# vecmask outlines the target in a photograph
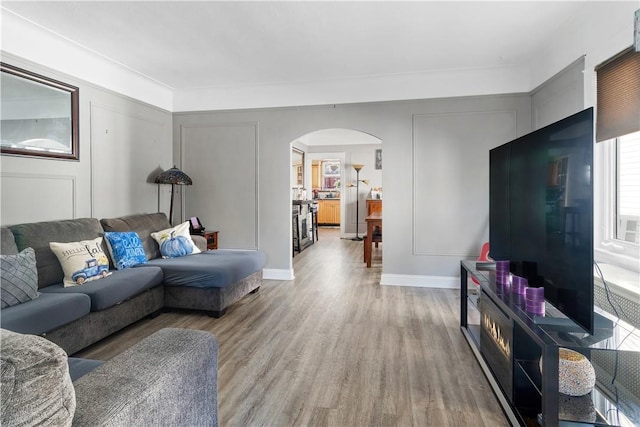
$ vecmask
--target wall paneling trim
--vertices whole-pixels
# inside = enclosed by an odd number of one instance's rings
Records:
[[[413,115],[413,139],[412,143],[413,159],[413,255],[444,256],[464,257],[477,251],[480,243],[488,240],[488,173],[489,149],[514,139],[517,135],[515,110],[485,111],[457,112]],[[432,224],[440,224],[435,229]]]
[[[259,168],[259,126],[257,122],[204,124],[182,125],[180,131],[181,169],[193,179],[193,185],[184,189],[183,198],[185,219],[195,216],[199,217],[207,230],[220,230],[220,247],[227,249],[257,249],[259,245]]]
[[[2,204],[0,222],[3,226],[25,223],[76,218],[76,177],[64,175],[53,175],[33,173],[1,173],[1,184]]]
[[[170,147],[166,141],[171,131],[160,119],[152,118],[131,110],[128,106],[117,107],[91,103],[91,205],[92,215],[99,218],[116,217],[135,213],[156,212],[158,208],[159,193],[157,184],[152,183],[159,170],[171,167]],[[168,191],[165,185],[160,191],[161,199],[165,199],[163,192]],[[161,206],[168,208],[168,201]]]

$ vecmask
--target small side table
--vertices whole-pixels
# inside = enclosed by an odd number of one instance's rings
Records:
[[[211,231],[209,232],[205,232],[204,235],[205,238],[207,243],[207,250],[217,250],[218,248],[218,235],[219,231]]]

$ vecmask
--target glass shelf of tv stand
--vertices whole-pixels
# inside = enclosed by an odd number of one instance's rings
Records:
[[[594,334],[590,334],[565,316],[549,302],[545,302],[545,316],[540,316],[529,313],[525,310],[524,296],[512,293],[510,289],[496,285],[495,270],[490,269],[477,271],[474,276],[480,281],[481,286],[489,288],[503,303],[525,323],[534,325],[558,346],[570,348],[620,350],[636,352],[640,352],[640,332],[629,325],[597,307],[593,307],[596,318]]]
[[[522,296],[514,294],[508,289],[495,285],[495,271],[490,268],[476,271],[474,261],[463,261],[467,268],[474,270],[472,274],[480,283],[480,287],[490,290],[491,294],[515,316],[517,322],[533,331],[538,338],[537,342],[556,347],[563,347],[576,350],[588,355],[596,372],[596,386],[590,394],[580,398],[576,398],[560,395],[560,426],[573,426],[585,422],[589,425],[605,425],[640,426],[640,332],[597,307],[594,309],[597,318],[593,336],[573,323],[548,302],[545,305],[545,316],[539,317],[526,312]],[[542,391],[540,373],[536,371],[537,361],[525,360],[515,360],[518,367],[523,370],[538,392]],[[565,410],[567,405],[573,405],[572,401],[585,405],[585,401],[593,405],[593,413],[597,414],[595,420],[575,417]]]
[[[480,333],[481,331],[480,322],[481,324],[479,307],[478,306],[480,294],[480,289],[476,286],[468,287],[467,294],[467,302],[468,306],[467,311],[467,331],[478,347],[480,344]]]

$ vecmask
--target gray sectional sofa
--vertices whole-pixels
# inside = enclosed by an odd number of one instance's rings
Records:
[[[29,301],[1,309],[0,320],[2,328],[25,334],[41,335],[63,348],[70,355],[133,323],[164,308],[205,310],[215,317],[221,316],[229,306],[247,294],[258,290],[262,282],[262,270],[266,262],[266,255],[259,251],[235,251],[223,250],[207,251],[178,258],[161,259],[157,243],[151,236],[152,232],[171,228],[165,213],[141,214],[102,220],[90,218],[21,224],[1,228],[1,254],[15,254],[29,247],[35,250],[39,296]],[[58,259],[49,246],[49,242],[73,242],[94,239],[103,235],[107,231],[134,231],[140,236],[148,262],[131,268],[112,270],[108,277],[72,287],[63,287],[62,282],[64,274]],[[194,240],[199,247],[207,246],[204,239],[194,235]]]
[[[212,334],[202,331],[169,328],[158,331],[106,362],[69,358],[63,350],[55,344],[41,337],[15,333],[0,328],[1,351],[0,368],[2,391],[2,405],[0,425],[11,426],[55,425],[62,426],[218,426],[217,383],[217,367],[218,343]]]

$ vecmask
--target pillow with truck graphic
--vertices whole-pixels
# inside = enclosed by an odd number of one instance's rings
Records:
[[[102,248],[103,237],[95,238],[97,239],[68,243],[50,242],[49,246],[58,259],[64,272],[64,278],[63,283],[64,287],[78,286],[91,281],[106,277],[112,273],[109,270],[109,260]]]
[[[199,253],[202,251],[194,244],[189,232],[189,220],[177,226],[150,234],[151,236],[158,243],[162,257],[165,258],[175,258],[187,255]]]

